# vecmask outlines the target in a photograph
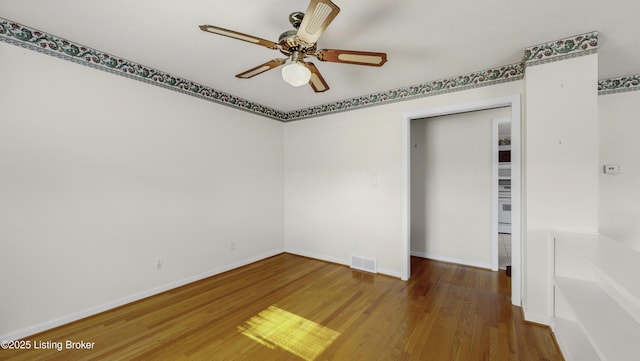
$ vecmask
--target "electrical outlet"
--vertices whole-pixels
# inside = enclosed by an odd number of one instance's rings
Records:
[[[358,242],[357,240],[352,242],[353,248],[358,248]]]
[[[231,241],[230,243],[229,250],[231,251],[235,251],[236,249],[236,243],[235,241]]]
[[[155,268],[158,269],[162,269],[163,267],[163,258],[161,255],[160,257],[156,257],[155,262]]]
[[[604,173],[607,174],[618,174],[622,172],[622,168],[621,165],[617,164],[607,164],[603,166],[604,170]]]

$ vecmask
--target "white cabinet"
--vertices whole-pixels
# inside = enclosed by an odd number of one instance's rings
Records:
[[[600,235],[562,232],[554,232],[553,237],[554,246],[553,279],[553,329],[565,357],[569,361],[599,360],[604,361],[627,361],[640,359],[640,253]]]

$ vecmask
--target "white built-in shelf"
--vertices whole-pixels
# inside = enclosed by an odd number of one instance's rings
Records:
[[[586,281],[555,276],[556,284],[571,306],[580,326],[601,360],[614,361],[632,360],[640,355],[640,325],[613,299],[595,282]]]
[[[556,232],[556,241],[560,247],[571,250],[578,257],[591,267],[593,271],[600,280],[601,287],[625,309],[640,324],[640,253],[620,243],[598,234],[587,234],[563,232]]]
[[[564,355],[567,360],[594,361],[599,361],[600,359],[590,342],[577,322],[561,318],[555,318],[555,326],[556,336],[563,338],[560,341],[565,347],[564,351],[571,354],[566,354]]]
[[[563,232],[554,232],[554,238],[554,331],[568,361],[598,360],[605,361],[617,361],[640,360],[640,253],[622,244],[597,234],[587,234]]]

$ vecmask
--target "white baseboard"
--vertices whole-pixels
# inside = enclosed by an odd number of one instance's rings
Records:
[[[349,266],[349,261],[346,257],[344,259],[310,252],[294,249],[285,249],[285,252],[292,254],[301,256],[315,259],[333,263]]]
[[[402,279],[402,275],[403,276],[401,272],[394,271],[382,268],[378,268],[378,273],[381,274],[388,276],[394,277],[400,279]]]
[[[247,259],[200,274],[189,277],[157,287],[132,295],[115,300],[71,314],[5,334],[0,335],[0,341],[7,340],[17,340],[50,329],[91,316],[130,303],[197,281],[237,268],[280,254],[285,250],[276,250],[271,252]]]
[[[552,323],[552,319],[550,316],[528,312],[524,306],[522,308],[525,321],[550,326],[550,328],[553,324]]]
[[[475,262],[466,260],[443,256],[436,255],[423,252],[412,251],[409,253],[413,256],[424,258],[451,263],[480,268],[492,270],[492,264],[488,263]]]
[[[350,262],[348,258],[340,258],[319,254],[311,252],[303,251],[295,249],[285,249],[285,252],[292,254],[315,259],[338,264],[344,265],[348,267],[350,266]],[[402,276],[401,272],[399,272],[382,268],[378,268],[378,273],[393,277],[399,278],[403,277]]]

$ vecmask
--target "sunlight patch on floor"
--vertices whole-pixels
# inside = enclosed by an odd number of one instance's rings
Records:
[[[238,330],[243,334],[261,344],[272,349],[279,347],[300,357],[308,361],[313,361],[341,334],[338,332],[302,317],[274,306],[271,306],[246,322],[244,325],[238,326]]]

